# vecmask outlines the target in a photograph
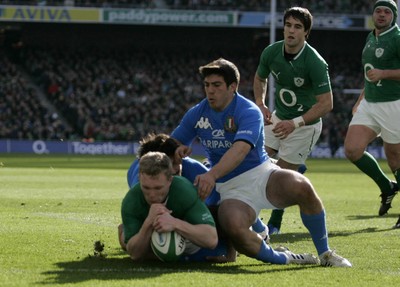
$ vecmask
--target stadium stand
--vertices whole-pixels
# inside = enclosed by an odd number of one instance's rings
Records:
[[[262,11],[269,11],[271,0],[157,0],[67,0],[18,0],[14,1],[6,0],[1,0],[0,5],[22,5],[45,6],[64,6],[87,7],[102,7],[125,8],[152,8],[175,9],[206,10],[215,10]],[[327,0],[321,1],[317,0],[303,1],[287,0],[277,1],[277,11],[282,11],[288,7],[296,5],[306,7],[313,13],[341,14],[345,13],[350,14],[363,14],[370,13],[373,6],[374,0]]]
[[[33,28],[27,33],[30,38],[17,53],[1,50],[0,69],[2,74],[0,92],[0,138],[29,139],[67,139],[98,140],[137,140],[150,131],[169,133],[176,125],[186,110],[203,98],[203,88],[197,73],[197,68],[211,59],[222,56],[230,59],[237,63],[241,72],[240,92],[252,99],[252,81],[261,48],[265,46],[266,37],[259,43],[255,40],[243,38],[246,33],[235,29],[214,29],[212,33],[196,34],[190,29],[191,37],[184,37],[181,30],[174,30],[174,38],[161,29],[157,34],[148,27],[132,26],[122,32],[123,27],[118,27],[118,35],[113,29],[102,43],[96,43],[97,39],[103,36],[107,27],[97,28],[99,35],[94,36],[93,30],[87,30],[84,35],[75,36],[77,30],[86,30],[88,26],[68,27],[58,25],[53,32],[52,41],[47,41],[47,30],[39,37],[31,31],[43,29]],[[351,115],[351,108],[358,94],[346,94],[345,90],[358,90],[362,85],[362,76],[359,60],[359,53],[353,44],[352,55],[340,54],[329,51],[323,55],[329,63],[334,92],[334,110],[324,119],[324,128],[320,142],[336,147],[342,144]],[[40,100],[41,93],[56,108],[56,112],[50,111]],[[313,30],[311,41],[319,42],[320,37],[327,37]],[[219,47],[212,49],[198,43],[205,43],[206,39],[214,45],[221,43]],[[222,45],[235,37],[242,40],[232,42],[228,48]],[[94,5],[104,1],[74,1]],[[53,43],[65,37],[66,40],[58,46]],[[135,34],[137,30],[144,30],[144,36]],[[344,4],[350,1],[324,1]],[[187,6],[195,1],[178,2]],[[141,1],[106,1],[110,2],[137,2]],[[351,3],[366,3],[366,1],[351,1]],[[11,1],[16,4],[28,1]],[[165,1],[169,5],[176,4],[169,1]],[[0,5],[10,1],[0,1]],[[254,1],[242,1],[250,4]],[[255,1],[261,5],[264,1]],[[55,25],[41,24],[47,27]],[[221,41],[221,35],[227,38]],[[232,3],[241,1],[224,1]],[[32,82],[36,89],[30,87]],[[52,1],[46,1],[49,6]],[[332,46],[326,43],[325,47]]]
[[[29,85],[29,81],[26,77],[22,75],[20,70],[16,64],[12,63],[2,48],[0,51],[0,138],[25,139],[71,139],[73,136],[70,129],[66,126],[60,118],[57,113],[52,112],[40,101],[36,91],[33,87]]]
[[[88,48],[76,50],[72,49],[63,50],[56,48],[31,48],[27,47],[21,55],[22,62],[30,64],[23,66],[31,78],[46,94],[48,98],[74,129],[74,132],[69,132],[55,119],[40,107],[33,92],[26,89],[18,95],[6,97],[21,103],[21,94],[28,93],[27,99],[31,100],[30,107],[25,109],[25,104],[19,107],[20,111],[4,113],[13,119],[7,118],[0,122],[15,122],[24,119],[11,131],[0,133],[1,138],[32,138],[49,139],[77,137],[88,140],[138,140],[149,131],[168,132],[177,124],[185,110],[204,97],[200,79],[196,77],[196,70],[199,65],[208,61],[211,55],[207,53],[171,53],[171,51],[117,51],[111,52],[105,49],[92,50]],[[343,89],[361,87],[361,73],[357,73],[357,60],[335,57],[331,62],[331,74],[335,95],[335,110],[324,119],[324,129],[321,141],[338,146],[342,143],[355,98],[342,93]],[[239,90],[247,96],[251,96],[252,88],[252,78],[257,59],[248,55],[233,59],[239,63],[242,71],[242,83]],[[22,128],[22,134],[18,134],[17,130],[25,126],[28,120],[30,127],[43,132],[31,134]],[[10,62],[6,65],[3,60],[2,67],[10,66],[8,74],[13,77],[17,67]],[[19,75],[18,85],[23,89],[26,85]],[[37,122],[40,117],[41,126],[32,126],[32,122]],[[152,58],[157,53],[157,62]],[[52,131],[58,128],[61,132]],[[189,69],[194,73],[186,73]]]

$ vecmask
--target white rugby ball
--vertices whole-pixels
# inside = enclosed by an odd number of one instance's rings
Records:
[[[151,238],[151,247],[155,255],[162,261],[166,262],[170,262],[177,261],[184,252],[186,247],[186,243],[185,238],[178,233],[173,231],[170,232],[160,233],[153,231]]]

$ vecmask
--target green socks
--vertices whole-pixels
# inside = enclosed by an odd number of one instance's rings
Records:
[[[391,192],[392,186],[391,188],[390,180],[382,170],[379,165],[375,158],[370,154],[368,152],[364,152],[364,155],[358,160],[352,163],[354,164],[364,173],[374,180],[375,182],[379,187],[382,193],[390,194]],[[399,175],[395,176],[398,182],[398,177]],[[397,172],[396,170],[397,174],[399,174],[398,170]]]

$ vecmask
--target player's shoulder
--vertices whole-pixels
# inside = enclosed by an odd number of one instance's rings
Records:
[[[190,202],[198,198],[198,195],[197,190],[191,182],[186,178],[182,176],[174,176],[170,187],[169,196],[174,201],[178,203],[182,202],[180,203],[187,202],[188,199]]]
[[[186,114],[186,117],[192,119],[196,118],[200,115],[201,115],[208,110],[210,110],[210,108],[208,102],[206,98],[204,98],[198,103],[189,109]]]
[[[195,190],[195,188],[191,182],[186,178],[182,176],[173,176],[172,184],[171,185],[171,189],[180,189],[184,188],[187,189],[191,189]]]
[[[251,111],[256,112],[260,111],[256,104],[252,101],[244,96],[238,93],[236,93],[236,109],[235,113],[248,113],[251,109]]]
[[[306,41],[305,50],[307,51],[307,55],[311,57],[311,59],[315,59],[326,62],[325,61],[325,60],[318,51],[317,49],[312,46],[308,43]]]
[[[282,53],[283,49],[284,41],[282,40],[273,43],[269,45],[263,50],[262,54],[267,55],[267,54],[269,55],[273,54]]]

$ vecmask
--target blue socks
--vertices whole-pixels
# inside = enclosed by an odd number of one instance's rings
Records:
[[[320,214],[312,215],[306,215],[301,212],[301,217],[304,225],[309,231],[315,246],[319,255],[329,250],[328,239],[325,216],[325,209]]]
[[[262,221],[260,218],[257,218],[256,222],[252,224],[252,230],[257,233],[262,233],[267,227]]]
[[[262,242],[261,247],[259,252],[256,256],[256,259],[267,263],[278,264],[287,264],[287,257],[284,253],[275,251],[268,245],[263,241]]]

